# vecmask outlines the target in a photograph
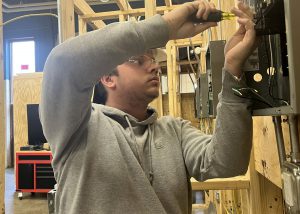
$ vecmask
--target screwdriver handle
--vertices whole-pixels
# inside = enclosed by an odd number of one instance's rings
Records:
[[[209,13],[207,20],[205,20],[201,18],[200,19],[196,17],[197,11],[192,15],[191,16],[191,21],[195,23],[199,23],[212,22],[218,22],[222,21],[223,18],[222,13],[224,13],[220,10],[217,10],[219,11]]]

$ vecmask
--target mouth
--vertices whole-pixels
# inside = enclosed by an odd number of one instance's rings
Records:
[[[151,78],[150,77],[149,82],[160,82],[160,80],[158,76],[155,76]]]

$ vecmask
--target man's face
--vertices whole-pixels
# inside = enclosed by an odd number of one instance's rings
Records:
[[[114,92],[125,99],[132,99],[143,102],[150,102],[154,99],[159,96],[160,79],[159,75],[160,71],[160,67],[155,61],[153,57],[149,53],[144,55],[135,57],[131,57],[128,61],[122,64],[117,67],[118,72],[118,76],[114,76],[116,83],[116,89]]]

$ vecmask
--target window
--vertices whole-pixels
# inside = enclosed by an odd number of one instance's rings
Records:
[[[27,73],[35,72],[35,42],[32,40],[28,40],[24,41],[13,41],[11,44],[11,58],[12,66],[11,64],[12,69],[12,73],[15,77],[16,74]]]

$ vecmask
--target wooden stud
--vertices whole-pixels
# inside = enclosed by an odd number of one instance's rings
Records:
[[[132,10],[132,9],[128,1],[129,0],[116,0],[116,2],[121,11]],[[131,17],[132,20],[136,21],[136,18],[135,17]]]
[[[254,152],[252,148],[251,155],[249,169],[249,173],[248,173],[250,181],[249,197],[250,201],[250,212],[254,214],[263,214],[261,200],[260,188],[259,179],[259,174],[255,169],[255,165]]]
[[[165,0],[165,5],[169,7],[172,6],[172,0]]]
[[[130,6],[128,1],[126,0],[116,0],[116,3],[120,9],[120,10],[124,11],[127,10],[131,10],[132,9],[131,6]]]
[[[6,155],[5,154],[6,150],[5,147],[6,140],[5,135],[5,123],[6,119],[5,112],[5,89],[4,72],[3,61],[3,57],[0,58],[0,213],[4,213],[5,211],[4,206],[4,202],[5,196],[4,198],[5,192],[5,159]],[[3,27],[1,27],[0,32],[0,48],[1,56],[3,55]],[[3,21],[3,17],[2,8],[1,6],[0,13],[0,23],[4,22]],[[2,5],[2,0],[0,0],[0,5]]]
[[[91,7],[87,4],[85,0],[73,0],[74,4],[74,8],[76,13],[79,15],[93,14],[95,13]],[[98,19],[98,20],[93,22],[89,22],[89,25],[94,29],[98,29],[103,28],[106,24],[102,21]]]
[[[74,37],[75,35],[75,31],[74,12],[74,5],[73,1],[67,0],[58,0],[58,6],[59,26],[59,42],[61,43],[69,38]]]
[[[155,15],[156,13],[156,1],[154,0],[145,0],[145,9],[146,9],[145,13],[145,17],[146,19],[151,17]],[[150,106],[156,109],[158,113],[159,116],[163,116],[163,105],[162,96],[161,87],[159,90],[159,96],[154,100],[150,103]]]
[[[156,0],[145,0],[145,17],[148,18],[154,16],[156,13]]]
[[[119,15],[119,22],[124,22],[126,20],[124,15]]]
[[[174,41],[169,41],[166,46],[167,58],[167,68],[168,86],[168,91],[169,115],[174,116],[176,116],[175,115],[174,96],[175,92],[173,84],[173,77],[174,73],[173,69],[174,69],[173,61],[173,57],[174,57],[172,53],[173,53],[172,49],[174,48],[174,44],[173,46]]]
[[[81,35],[87,32],[87,22],[84,20],[79,16],[78,17],[78,25],[79,35]]]

